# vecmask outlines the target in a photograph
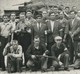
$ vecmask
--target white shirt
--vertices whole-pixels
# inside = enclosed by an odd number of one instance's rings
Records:
[[[37,25],[38,31],[41,27],[41,23],[39,24],[38,22]]]
[[[73,25],[75,19],[73,19],[72,22],[72,27]]]
[[[7,23],[2,22],[1,24],[0,22],[1,33],[0,31],[1,35],[2,36],[3,36],[7,38],[11,33],[13,31],[13,27],[11,23],[7,22]]]
[[[10,47],[10,52],[13,53],[18,54],[22,54],[22,46],[20,45],[19,44],[17,48],[15,52],[13,46]]]
[[[50,21],[51,23],[51,29],[53,33],[54,25],[54,21]]]
[[[11,25],[12,23],[13,29],[14,31],[16,28],[16,20],[14,21],[10,20]]]

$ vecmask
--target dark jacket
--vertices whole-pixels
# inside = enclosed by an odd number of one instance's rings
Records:
[[[33,39],[37,34],[40,38],[41,43],[46,43],[46,39],[45,30],[47,30],[47,28],[46,24],[45,24],[41,22],[41,28],[39,29],[38,30],[37,23],[36,21],[33,26]]]
[[[39,49],[36,49],[34,46],[34,44],[31,44],[27,50],[26,53],[26,58],[27,56],[30,60],[31,55],[43,55],[44,52],[45,54],[46,48],[45,46],[41,44],[39,45]]]
[[[68,24],[66,28],[66,32],[68,35],[70,30],[74,35],[74,38],[73,36],[74,40],[79,40],[80,38],[80,20],[76,19],[74,19],[74,21],[72,25],[72,20],[70,20],[69,19]]]
[[[51,55],[57,57],[61,54],[64,53],[64,50],[66,47],[64,43],[61,43],[60,47],[58,48],[57,48],[56,42],[51,48]]]
[[[59,36],[59,31],[61,27],[61,25],[59,21],[54,21],[54,28],[52,33],[51,28],[51,24],[49,20],[47,23],[48,36],[47,38],[48,40],[47,39],[48,43],[54,42],[53,41],[56,36]]]

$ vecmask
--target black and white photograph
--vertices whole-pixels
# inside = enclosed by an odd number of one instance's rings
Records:
[[[0,74],[80,74],[80,0],[0,0]]]

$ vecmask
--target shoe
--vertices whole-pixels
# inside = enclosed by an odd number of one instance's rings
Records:
[[[27,68],[26,67],[26,71],[29,71],[31,69]]]
[[[5,71],[7,69],[3,68],[2,67],[1,71]]]
[[[55,68],[55,71],[59,71],[59,68]]]
[[[51,71],[55,71],[55,67],[53,66],[51,66],[50,69]]]
[[[65,67],[64,70],[69,71],[71,70],[67,67]]]
[[[42,69],[41,72],[47,72],[47,69]]]

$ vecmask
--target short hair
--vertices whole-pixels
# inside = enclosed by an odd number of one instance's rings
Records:
[[[18,15],[25,15],[25,12],[22,12]]]
[[[42,18],[42,15],[40,14],[36,16],[36,20],[39,16],[40,17]]]
[[[54,6],[53,8],[58,8],[58,6]]]
[[[37,34],[34,38],[34,42],[40,42],[40,39],[38,35]]]
[[[9,16],[5,14],[2,16],[2,18],[7,17]]]
[[[17,15],[16,14],[15,11],[14,13],[13,11],[10,16],[13,14]]]
[[[68,9],[66,8],[70,9],[70,7],[66,6],[65,9]]]
[[[56,15],[54,14],[56,13],[52,12],[51,11],[50,16],[53,14]]]
[[[32,10],[29,9],[25,12],[28,13],[26,12],[31,12],[32,14]]]
[[[36,39],[40,37],[37,35],[33,38]]]
[[[42,11],[42,13],[49,13],[47,12],[49,11],[46,10]]]
[[[72,8],[76,7],[77,6],[72,6]]]
[[[80,10],[77,12],[80,13]]]
[[[55,41],[60,40],[62,40],[62,37],[60,36],[56,36],[54,39]]]
[[[76,11],[70,11],[70,15],[72,12],[75,14],[77,14],[77,12]]]
[[[64,6],[62,3],[60,6]]]

